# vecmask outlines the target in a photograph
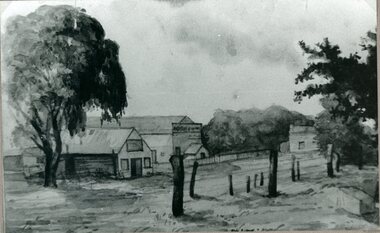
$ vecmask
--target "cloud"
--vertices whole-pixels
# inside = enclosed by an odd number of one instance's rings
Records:
[[[229,65],[239,63],[246,59],[258,64],[272,65],[285,64],[288,68],[299,70],[304,64],[304,60],[297,41],[304,40],[310,44],[322,41],[323,37],[328,37],[341,46],[342,50],[348,48],[352,50],[359,38],[356,38],[362,24],[367,22],[361,19],[361,15],[350,11],[360,6],[362,12],[366,6],[357,2],[336,1],[332,3],[327,1],[321,2],[303,0],[265,1],[256,0],[248,1],[196,1],[192,4],[186,5],[177,10],[175,17],[170,18],[170,22],[165,22],[172,30],[173,36],[177,42],[188,46],[187,54],[194,57],[200,53],[206,53],[213,62],[219,65]],[[332,13],[339,9],[344,5],[348,6],[337,14]],[[355,31],[353,36],[344,35],[351,30]],[[366,17],[368,19],[368,12]]]
[[[212,61],[220,65],[236,64],[246,59],[248,59],[256,63],[285,63],[291,67],[300,65],[300,54],[297,50],[297,44],[292,35],[281,35],[282,31],[290,30],[289,26],[286,26],[280,30],[277,30],[268,22],[261,26],[260,30],[255,30],[255,28],[246,27],[252,30],[239,30],[240,21],[229,22],[222,18],[213,17],[204,12],[198,10],[188,11],[179,13],[174,19],[173,36],[177,42],[189,45],[188,55],[191,56],[197,53],[203,52],[207,53]],[[302,27],[302,22],[299,22],[299,26]],[[307,26],[311,28],[312,24]]]
[[[161,2],[165,2],[169,3],[173,6],[176,7],[180,7],[185,5],[186,3],[194,1],[201,1],[199,0],[155,0]]]

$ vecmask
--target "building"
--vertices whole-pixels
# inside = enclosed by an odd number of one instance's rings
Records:
[[[314,151],[318,150],[318,145],[316,139],[315,140],[316,135],[316,131],[314,127],[312,126],[298,126],[290,125],[289,137],[290,151],[291,153],[304,152]]]
[[[43,153],[39,148],[35,147],[30,147],[28,148],[17,148],[9,150],[4,151],[3,164],[5,172],[18,172],[23,173],[25,177],[30,177],[30,176],[44,171],[44,159],[45,157]]]
[[[122,178],[143,176],[153,172],[152,165],[152,151],[135,128],[116,129],[96,129],[92,128],[86,130],[83,134],[72,137],[67,133],[63,135],[63,149],[62,153],[64,160],[65,172],[67,176],[81,176],[93,174],[98,174],[104,176],[113,176]]]
[[[203,157],[207,158],[209,155],[208,151],[203,146],[201,140],[201,134],[202,124],[196,123],[187,116],[143,116],[139,117],[127,117],[121,118],[118,122],[114,121],[110,122],[102,122],[99,117],[89,117],[87,120],[87,128],[116,128],[123,129],[133,127],[137,130],[152,150],[152,157],[154,163],[162,164],[169,163],[170,156],[176,153],[185,154],[193,156]]]
[[[201,144],[195,143],[189,146],[184,153],[184,157],[190,159],[198,160],[199,159],[204,159],[208,157],[208,153],[207,149]]]

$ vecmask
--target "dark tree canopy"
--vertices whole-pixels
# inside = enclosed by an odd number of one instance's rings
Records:
[[[223,152],[251,150],[264,149],[273,149],[278,147],[283,142],[287,141],[289,137],[289,128],[290,124],[309,125],[313,124],[311,119],[299,113],[290,111],[283,107],[274,105],[263,111],[255,108],[237,111],[227,110],[226,111],[220,110],[216,111],[213,117],[208,124],[203,127],[203,142],[212,154],[217,154]]]
[[[357,121],[344,121],[342,117],[334,117],[326,110],[316,116],[315,128],[317,132],[316,140],[317,140],[321,151],[326,151],[328,144],[334,144],[334,153],[338,153],[344,164],[358,164],[360,159],[362,158],[364,163],[369,164],[377,164],[377,148],[376,131],[367,126],[364,126]]]
[[[7,21],[5,34],[3,38],[3,55],[7,72],[7,91],[10,105],[15,109],[19,123],[15,133],[20,135],[20,131],[34,142],[47,155],[47,160],[57,161],[62,150],[61,131],[68,130],[72,136],[84,128],[86,120],[86,111],[92,108],[101,108],[104,119],[117,118],[123,114],[124,109],[127,105],[125,77],[119,62],[118,53],[119,47],[114,41],[105,39],[105,33],[101,25],[97,20],[86,14],[85,10],[64,5],[59,6],[43,6],[26,16],[17,16]]]
[[[327,110],[334,116],[339,116],[346,120],[350,117],[354,116],[362,120],[371,119],[377,121],[377,78],[376,47],[375,42],[376,38],[376,34],[368,32],[367,39],[363,39],[362,49],[369,54],[364,62],[357,53],[351,54],[347,57],[342,56],[339,46],[331,44],[327,38],[321,43],[316,44],[315,48],[309,47],[303,40],[299,43],[301,48],[308,57],[309,61],[306,68],[299,74],[295,80],[295,84],[304,83],[311,83],[317,81],[317,83],[309,84],[304,90],[295,92],[295,101],[301,102],[304,97],[311,97],[315,95],[330,96],[336,101],[336,105]]]

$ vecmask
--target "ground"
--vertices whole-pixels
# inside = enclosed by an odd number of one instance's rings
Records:
[[[15,232],[124,232],[147,231],[247,231],[282,230],[355,229],[378,229],[378,216],[377,212],[362,216],[353,214],[338,208],[329,199],[326,190],[330,187],[351,186],[369,193],[374,192],[377,178],[377,168],[366,166],[362,171],[353,166],[343,166],[341,172],[334,178],[327,178],[325,160],[319,156],[300,158],[301,177],[299,181],[292,182],[290,178],[290,168],[289,156],[279,157],[278,186],[279,195],[275,198],[266,198],[268,165],[267,159],[254,161],[248,159],[199,167],[195,187],[196,199],[189,198],[188,191],[191,168],[186,168],[184,198],[185,216],[175,219],[171,214],[172,180],[170,175],[159,175],[131,180],[109,180],[89,178],[79,180],[61,181],[58,188],[44,188],[36,182],[6,181],[6,233]],[[265,172],[264,186],[253,188],[253,176]],[[228,174],[233,174],[234,197],[228,194]],[[251,193],[246,193],[246,176],[251,176]]]

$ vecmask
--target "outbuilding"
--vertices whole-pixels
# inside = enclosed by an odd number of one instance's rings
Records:
[[[301,126],[290,125],[289,136],[290,152],[292,153],[317,151],[318,149],[318,144],[316,139],[316,135],[317,133],[315,127],[306,125],[307,126],[299,125]]]
[[[139,177],[153,173],[152,164],[152,151],[135,128],[122,129],[96,129],[92,128],[87,130],[82,134],[71,137],[67,134],[63,137],[64,145],[63,155],[64,159],[65,172],[67,176],[83,176],[88,175],[111,176],[120,178]]]
[[[174,154],[197,156],[200,158],[205,158],[209,157],[208,151],[202,146],[201,135],[202,124],[195,122],[187,116],[180,115],[182,116],[145,116],[123,117],[116,121],[109,122],[103,121],[98,117],[89,117],[87,120],[87,127],[97,129],[123,129],[133,127],[138,131],[141,136],[147,143],[152,150],[152,160],[157,171],[163,172],[171,170],[169,162],[170,157]]]
[[[208,158],[209,156],[209,154],[207,150],[202,144],[198,143],[193,143],[188,147],[184,153],[184,157],[190,159],[195,159],[195,160]]]

